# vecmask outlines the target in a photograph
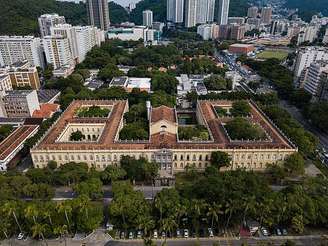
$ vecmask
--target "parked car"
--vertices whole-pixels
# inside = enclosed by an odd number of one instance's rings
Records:
[[[184,229],[184,238],[188,238],[189,237],[189,233],[188,229]]]
[[[166,232],[163,231],[161,235],[162,238],[165,238],[166,236]]]
[[[25,233],[19,233],[18,237],[16,238],[19,240],[23,240],[25,235],[23,234]]]
[[[121,239],[125,239],[125,233],[126,232],[122,231],[120,237]]]
[[[179,238],[181,238],[181,233],[179,229],[177,229],[176,233],[176,237]]]
[[[142,236],[142,231],[139,230],[137,233],[137,237],[139,240]]]
[[[209,237],[214,237],[214,234],[212,228],[208,228],[208,231]]]
[[[261,231],[264,237],[265,236],[269,236],[269,232],[268,231],[265,227],[261,227]]]
[[[282,233],[280,229],[278,228],[276,228],[276,232],[277,236],[282,236]]]
[[[133,239],[134,237],[132,230],[129,234],[129,239]]]
[[[282,232],[283,236],[287,236],[288,234],[288,233],[286,228],[282,228]]]
[[[156,239],[158,238],[158,234],[157,230],[154,230],[153,234],[153,238]]]

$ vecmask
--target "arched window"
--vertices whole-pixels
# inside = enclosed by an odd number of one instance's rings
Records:
[[[166,125],[162,125],[160,128],[161,133],[163,133],[167,130],[167,126]]]

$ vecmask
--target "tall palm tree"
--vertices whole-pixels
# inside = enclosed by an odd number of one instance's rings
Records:
[[[214,226],[214,221],[217,222],[218,222],[218,220],[219,214],[223,214],[223,211],[221,209],[222,205],[218,204],[215,203],[215,201],[212,205],[208,206],[208,209],[207,216],[211,218],[211,226],[212,230]]]
[[[67,225],[61,225],[63,226],[58,226],[54,228],[54,233],[55,235],[59,235],[62,238],[64,238],[65,246],[67,246],[67,242],[66,235],[68,234]]]
[[[167,232],[169,232],[170,235],[176,226],[177,228],[177,225],[176,221],[173,217],[169,217],[167,218],[166,218],[160,221],[161,226],[161,230]],[[166,236],[165,238],[165,243],[166,241]]]
[[[46,226],[45,224],[35,223],[37,224],[33,225],[31,229],[32,229],[32,236],[33,238],[38,237],[40,238],[41,237],[46,244],[47,246],[48,244],[44,236],[44,234],[46,230]]]
[[[138,229],[143,230],[144,232],[144,236],[147,237],[151,229],[153,229],[155,226],[155,221],[149,216],[139,216],[138,219]]]
[[[158,197],[155,197],[155,202],[154,204],[156,208],[160,211],[160,220],[162,220],[163,216],[163,207],[162,205],[163,203],[160,196],[156,196]]]
[[[72,207],[70,203],[62,202],[64,203],[60,203],[57,205],[57,209],[59,213],[64,213],[67,224],[68,230],[70,233],[70,223],[69,216],[71,215],[72,211]]]
[[[189,208],[191,216],[192,216],[193,224],[194,228],[195,226],[196,234],[198,234],[199,228],[199,222],[200,216],[201,216],[204,209],[207,205],[206,204],[203,200],[199,200],[193,199],[190,204],[190,208]]]
[[[39,214],[38,208],[37,208],[35,204],[31,204],[29,205],[24,209],[24,213],[26,218],[32,218],[34,222],[35,225],[37,222],[37,218]]]
[[[18,206],[17,202],[13,201],[7,201],[2,207],[2,211],[9,217],[13,216],[14,219],[17,225],[18,226],[21,233],[23,232],[22,229],[22,228],[18,220],[17,214]]]
[[[227,222],[226,220],[225,230],[227,229],[230,223],[231,217],[232,219],[232,214],[235,212],[236,208],[235,201],[234,201],[231,199],[229,199],[226,204],[225,213],[224,211],[225,215],[228,215]]]

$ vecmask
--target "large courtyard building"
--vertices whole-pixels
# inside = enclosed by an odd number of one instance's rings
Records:
[[[264,114],[253,102],[249,102],[251,113],[247,119],[258,127],[262,129],[265,136],[262,140],[232,140],[225,129],[225,124],[230,121],[232,117],[220,117],[216,112],[216,107],[220,107],[229,111],[232,106],[232,101],[198,101],[197,110],[193,112],[194,124],[200,125],[207,131],[208,139],[204,140],[197,139],[185,140],[179,135],[180,127],[187,126],[180,122],[181,113],[175,109],[164,106],[153,108],[147,103],[149,126],[149,140],[128,140],[120,139],[120,132],[125,125],[124,114],[129,111],[128,101],[107,101],[87,100],[83,101],[75,101],[64,111],[62,115],[31,150],[32,157],[35,168],[45,168],[49,161],[55,161],[60,165],[69,162],[85,162],[91,167],[101,170],[111,165],[119,165],[123,156],[129,156],[137,159],[142,158],[156,162],[160,165],[160,177],[172,177],[175,173],[183,171],[189,166],[193,166],[200,170],[204,170],[210,164],[211,154],[217,151],[227,152],[232,159],[230,169],[243,168],[250,170],[264,170],[268,164],[278,164],[291,154],[297,152],[297,148],[293,144]],[[97,106],[109,113],[100,118],[94,117],[88,118],[82,117],[77,113],[94,106]],[[71,134],[79,130],[85,136],[79,141],[71,141]]]

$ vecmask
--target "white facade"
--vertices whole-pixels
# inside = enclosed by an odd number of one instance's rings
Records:
[[[73,57],[78,63],[82,62],[85,58],[86,54],[95,46],[99,46],[104,40],[104,32],[96,27],[88,26],[72,26],[69,24],[62,25],[57,25],[51,29],[51,36],[57,36],[59,35],[67,38],[69,42],[71,53]]]
[[[249,8],[248,9],[247,17],[250,18],[257,18],[258,14],[258,7],[254,6],[253,6]]]
[[[0,36],[0,66],[8,66],[14,63],[19,62],[26,60],[33,66],[44,67],[44,63],[42,53],[41,40],[40,38],[36,38],[32,36]]]
[[[184,0],[167,0],[167,20],[176,23],[182,23],[184,20]]]
[[[9,91],[13,90],[13,89],[11,81],[9,74],[5,73],[6,74],[0,74],[0,93],[2,92]]]
[[[204,25],[199,25],[197,28],[197,34],[199,34],[204,40],[208,40],[210,39],[214,40],[214,39],[218,38],[219,28],[219,26],[215,24],[202,24]]]
[[[325,34],[325,35],[322,42],[324,43],[322,44],[328,44],[328,29],[327,27]]]
[[[43,37],[51,35],[51,28],[59,24],[64,24],[66,23],[65,18],[64,16],[60,16],[57,14],[43,14],[45,15],[41,15],[38,19],[39,27],[41,36],[43,39]]]
[[[261,14],[261,23],[266,24],[270,24],[272,19],[272,8],[270,7],[264,7],[263,9],[262,7]]]
[[[321,61],[317,62],[313,62],[308,69],[304,81],[304,89],[308,92],[313,96],[314,96],[318,95],[318,91],[319,89],[322,72],[328,70],[328,61],[324,62],[325,61]]]
[[[201,24],[211,22],[215,21],[214,20],[215,2],[215,0],[197,0],[196,22],[198,25],[199,23]]]
[[[102,30],[106,31],[108,30],[110,25],[109,12],[108,0],[86,0],[86,4],[89,24],[92,26],[95,26]]]
[[[215,1],[216,0],[186,0],[185,5],[185,26],[188,27],[192,27],[197,25],[195,24],[203,24],[207,23],[212,22],[214,21]]]
[[[185,3],[185,27],[194,27],[197,23],[196,19],[197,11],[197,4],[198,0],[186,0]]]
[[[300,29],[300,33],[298,35],[298,45],[303,44],[301,43],[307,42],[312,43],[318,37],[319,27],[314,25],[308,25],[310,26],[303,27]]]
[[[218,21],[217,21],[219,25],[226,25],[228,22],[229,10],[230,0],[219,0],[218,15]]]
[[[62,36],[46,36],[43,40],[43,44],[46,57],[47,63],[52,64],[55,70],[64,67],[70,67],[74,65],[74,60],[71,51],[69,39]]]
[[[6,111],[7,117],[30,117],[32,116],[34,111],[40,109],[40,106],[36,90],[31,91],[19,90],[14,90],[16,91],[11,91],[7,92],[3,99],[4,101],[4,106]]]
[[[153,33],[154,35],[153,29],[150,29],[144,26],[134,26],[136,27],[128,28],[113,28],[109,30],[107,35],[108,39],[118,39],[127,41],[130,40],[138,41],[138,40],[142,39],[146,42],[152,41],[154,40]]]
[[[308,47],[299,51],[296,61],[295,69],[294,71],[295,77],[300,77],[304,69],[308,68],[311,64],[312,63],[316,61],[323,60],[325,61],[328,60],[328,49],[326,48],[312,47]]]
[[[148,27],[152,27],[153,23],[153,12],[150,10],[147,10],[143,11],[143,25]]]

